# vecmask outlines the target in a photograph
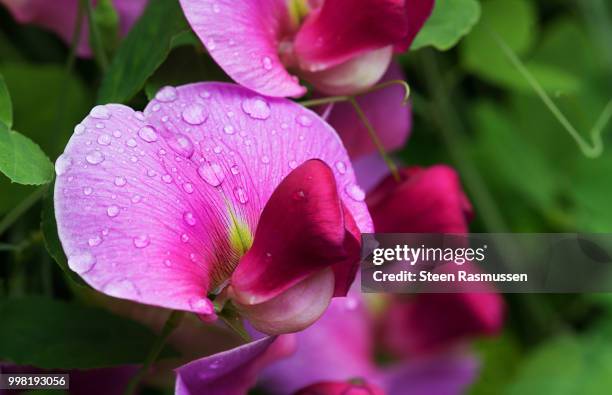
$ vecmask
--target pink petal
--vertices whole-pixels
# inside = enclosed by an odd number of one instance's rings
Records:
[[[357,100],[382,142],[386,150],[390,151],[395,150],[404,146],[411,130],[411,106],[402,104],[405,94],[404,89],[400,86],[392,86],[384,89],[361,96]],[[327,120],[339,133],[351,157],[355,158],[375,152],[376,149],[364,125],[359,119],[350,103],[337,103],[333,108]],[[399,64],[393,61],[380,82],[406,79]]]
[[[278,53],[279,44],[283,37],[291,33],[289,17],[285,0],[180,0],[183,9],[188,21],[213,58],[232,79],[242,85],[265,95],[281,97],[286,96],[297,97],[303,95],[306,90],[284,67]]]
[[[365,52],[392,45],[404,39],[410,32],[408,9],[402,1],[392,0],[364,0],[355,5],[355,0],[326,0],[320,8],[312,11],[298,32],[295,38],[295,51],[301,67],[306,70],[315,71],[337,65]]]
[[[149,0],[113,0],[113,4],[119,16],[120,32],[123,36],[127,35],[127,34],[131,28],[141,15],[146,7]]]
[[[236,303],[241,312],[249,321],[252,326],[260,332],[273,335],[300,331],[314,323],[326,311],[334,292],[334,285],[335,281],[333,272],[329,269],[325,269],[308,277],[279,295],[263,303],[252,305],[241,305]]]
[[[398,183],[390,176],[382,182],[369,194],[367,202],[374,221],[377,232],[400,233],[465,233],[468,229],[468,222],[472,214],[471,206],[463,192],[458,175],[452,168],[442,165],[437,165],[426,169],[418,168],[406,168],[401,170],[402,182]]]
[[[280,338],[268,337],[225,352],[194,361],[177,369],[177,377],[175,395],[244,395],[254,385],[260,370],[268,364],[275,360],[283,357],[293,350],[294,345],[292,336],[285,336]]]
[[[232,277],[231,284],[237,299],[243,304],[257,304],[273,298],[307,277],[326,268],[342,262],[351,257],[353,266],[358,266],[359,242],[347,243],[347,238],[355,239],[346,229],[342,205],[332,169],[320,160],[309,160],[288,175],[273,193],[264,209],[256,232],[253,246],[241,260]],[[346,245],[352,247],[351,251],[344,250]]]
[[[503,324],[504,306],[501,295],[493,293],[467,293],[465,294],[421,294],[412,299],[395,298],[392,303],[383,323],[382,337],[387,348],[397,355],[404,356],[427,352],[437,351],[453,345],[460,341],[477,336],[498,334]]]
[[[296,392],[295,395],[385,395],[384,391],[376,386],[360,380],[356,380],[353,382],[321,382],[310,385]]]
[[[122,105],[97,106],[78,127],[56,165],[55,205],[59,234],[71,268],[80,274],[92,287],[109,295],[148,304],[206,314],[212,314],[212,306],[206,296],[227,281],[244,251],[249,248],[262,211],[276,187],[295,168],[308,159],[320,158],[333,168],[339,196],[362,232],[372,230],[369,214],[358,188],[346,153],[333,129],[313,113],[286,99],[264,99],[245,89],[231,84],[202,83],[162,89],[141,115]]]
[[[431,14],[435,4],[435,0],[405,0],[404,5],[408,19],[408,24],[407,22],[408,29],[404,37],[396,43],[395,48],[396,52],[404,52],[409,49],[414,39]]]

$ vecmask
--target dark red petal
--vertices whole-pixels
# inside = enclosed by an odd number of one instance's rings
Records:
[[[354,380],[356,381],[342,382],[322,382],[311,385],[296,392],[294,395],[385,395],[384,391],[378,387],[360,380]]]
[[[278,186],[265,206],[256,230],[253,246],[240,261],[232,276],[231,283],[233,291],[240,304],[257,304],[267,301],[315,273],[337,264],[345,265],[346,260],[355,255],[354,244],[348,241],[345,217],[349,216],[350,236],[356,227],[348,210],[344,210],[337,190],[336,183],[332,170],[321,160],[309,160],[290,173]],[[358,265],[358,255],[352,264]],[[347,251],[345,247],[350,247],[352,251]],[[338,269],[343,273],[347,271]]]

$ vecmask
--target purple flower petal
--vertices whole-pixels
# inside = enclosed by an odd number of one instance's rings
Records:
[[[202,83],[161,90],[142,114],[122,105],[96,106],[84,121],[75,128],[75,133],[56,164],[55,205],[59,234],[71,268],[82,276],[92,287],[109,295],[148,304],[212,315],[212,306],[206,295],[228,279],[240,257],[249,246],[263,208],[281,180],[295,168],[308,159],[319,158],[333,168],[339,195],[361,231],[371,230],[371,221],[344,148],[332,128],[311,112],[286,99],[264,99],[245,89],[231,84]],[[337,170],[340,163],[344,166],[342,171]]]
[[[213,58],[233,80],[264,95],[282,97],[286,96],[297,97],[305,93],[305,88],[299,85],[299,81],[286,70],[279,57],[278,47],[284,36],[291,33],[290,21],[285,0],[180,0],[187,19]]]
[[[261,339],[222,353],[194,361],[177,369],[177,378],[175,395],[244,395],[255,383],[258,374],[261,369],[275,359],[281,358],[293,349],[293,337],[289,335],[281,338],[271,337]]]

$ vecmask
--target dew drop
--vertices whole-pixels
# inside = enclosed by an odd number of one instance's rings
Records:
[[[106,146],[111,144],[111,138],[110,136],[106,134],[103,134],[99,136],[97,140],[98,144]]]
[[[214,153],[219,154],[222,152],[222,148],[219,146],[215,146],[213,150]]]
[[[99,151],[92,151],[86,155],[86,161],[92,165],[96,165],[102,163],[105,159],[103,154]]]
[[[296,169],[298,165],[297,161],[293,160],[291,160],[290,162],[289,160],[288,166],[292,169]]]
[[[230,134],[230,135],[235,133],[235,130],[233,126],[231,125],[228,125],[224,126],[223,130],[226,134]]]
[[[150,177],[155,177],[158,173],[155,171],[151,169],[150,168],[147,172],[147,176]]]
[[[155,98],[161,102],[171,102],[177,99],[177,92],[175,88],[171,86],[166,86],[159,90],[155,96]]]
[[[136,248],[143,248],[147,247],[150,243],[150,239],[148,235],[141,235],[134,238],[133,239],[133,243]]]
[[[241,106],[244,112],[252,118],[256,119],[264,120],[270,117],[270,106],[263,98],[257,97],[244,100]]]
[[[308,115],[302,114],[297,117],[296,120],[298,124],[304,127],[309,127],[311,126],[313,121],[312,120]]]
[[[271,70],[273,65],[272,64],[272,60],[270,57],[266,56],[262,58],[262,64],[264,69],[267,70]]]
[[[107,295],[116,297],[125,298],[134,297],[139,295],[139,291],[134,284],[134,283],[126,279],[121,279],[123,280],[114,281],[105,286],[104,291]]]
[[[230,168],[231,173],[235,175],[239,174],[240,171],[238,165],[232,165]]]
[[[117,130],[116,129],[113,133],[113,136],[116,138],[120,138],[122,135],[121,131]]]
[[[139,195],[134,195],[131,200],[131,202],[135,204],[139,203],[142,199],[143,198]]]
[[[196,220],[192,212],[191,212],[188,211],[183,214],[183,219],[187,224],[191,226],[195,226],[196,222]]]
[[[158,138],[155,129],[151,126],[146,126],[141,128],[138,132],[138,136],[144,141],[149,143],[157,141]]]
[[[94,190],[90,187],[84,187],[83,190],[83,194],[87,196],[91,195],[93,191]]]
[[[127,181],[125,177],[120,176],[116,176],[118,177],[115,177],[114,182],[115,185],[120,187],[126,185]]]
[[[69,257],[68,262],[70,268],[79,274],[83,274],[88,272],[95,266],[96,260],[94,256],[89,252],[83,252],[85,253],[74,255]]]
[[[339,161],[335,163],[335,167],[340,174],[345,174],[347,169],[345,163],[341,161]]]
[[[345,190],[349,197],[356,201],[363,201],[365,198],[365,192],[358,186],[354,184],[350,184],[345,187]]]
[[[184,243],[188,242],[189,238],[187,234],[183,233],[181,236],[181,241]]]
[[[206,162],[199,166],[197,171],[200,177],[211,186],[215,187],[220,186],[224,179],[224,174],[222,168],[218,164],[214,163]]]
[[[194,147],[193,143],[190,138],[185,135],[181,134],[176,134],[168,137],[167,142],[169,146],[174,152],[183,157],[188,159],[192,157],[194,152]],[[160,153],[161,156],[161,150]]]
[[[102,240],[102,239],[100,236],[96,235],[88,240],[88,245],[91,247],[97,246],[97,245],[101,244]]]
[[[300,189],[293,192],[292,197],[293,200],[300,201],[305,199],[306,198],[306,194],[305,191]]]
[[[193,184],[187,182],[183,184],[183,189],[185,192],[189,194],[193,193],[194,189]]]
[[[90,115],[92,118],[101,119],[110,119],[111,115],[109,111],[105,106],[101,105],[97,105],[90,111]]]
[[[162,176],[162,181],[168,184],[172,183],[172,177],[168,174],[166,174]]]
[[[119,207],[115,205],[112,205],[107,208],[107,215],[110,217],[116,217],[119,213]]]
[[[145,120],[145,117],[143,113],[139,111],[138,111],[134,113],[134,117],[138,120],[143,121]]]
[[[216,43],[214,39],[212,38],[210,38],[207,42],[206,46],[209,51],[214,51],[216,48]]]
[[[85,131],[85,126],[82,124],[77,124],[74,128],[74,134],[78,135],[82,135]]]
[[[55,169],[57,176],[60,176],[66,173],[72,164],[72,160],[64,154],[61,154],[57,159],[55,163]]]
[[[132,148],[137,146],[137,143],[135,139],[131,138],[127,140],[126,143],[127,146],[132,147]]]
[[[100,123],[96,123],[95,127],[98,129],[103,129],[105,127],[104,123],[98,122]]]
[[[241,187],[236,187],[234,190],[234,194],[240,203],[245,204],[248,202],[248,196],[246,193],[245,189]]]
[[[205,99],[209,99],[211,96],[210,92],[206,91],[204,91],[200,93],[199,96]]]
[[[168,259],[165,259],[164,262],[163,262],[166,267],[170,267],[172,266],[172,262]]]
[[[201,105],[197,104],[192,104],[187,107],[183,110],[181,115],[183,120],[187,123],[191,125],[199,125],[203,123],[208,119],[208,115],[205,110]]]
[[[265,164],[269,164],[270,163],[270,159],[267,155],[263,155],[261,158],[261,162]]]

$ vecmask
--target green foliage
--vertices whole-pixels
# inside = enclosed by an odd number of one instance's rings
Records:
[[[480,3],[476,0],[436,0],[432,14],[413,42],[411,49],[414,50],[428,46],[432,46],[439,50],[445,51],[456,45],[461,38],[469,33],[480,17]]]
[[[134,96],[145,84],[148,79],[167,57],[173,45],[173,41],[185,37],[181,34],[187,30],[187,26],[178,2],[170,0],[151,0],[143,15],[123,41],[116,54],[107,73],[104,77],[98,96],[98,102],[103,103],[115,102],[120,103],[125,102]]]
[[[13,115],[12,104],[9,92],[3,77],[0,73],[0,123],[4,123],[5,126],[10,129],[12,126],[12,121]]]
[[[155,335],[147,329],[136,323],[111,314],[103,310],[39,297],[28,297],[20,299],[10,299],[0,300],[0,315],[3,320],[0,326],[0,359],[22,365],[30,365],[42,368],[75,369],[99,368],[120,365],[141,363],[155,340]],[[165,355],[173,355],[168,350]]]
[[[100,33],[103,49],[107,55],[112,54],[119,42],[119,18],[111,0],[99,0],[94,8],[92,17],[94,22],[97,26]]]
[[[31,185],[41,185],[50,182],[53,176],[53,165],[38,145],[19,133],[9,130],[4,124],[0,123],[0,171],[6,175],[12,181],[20,184]]]

